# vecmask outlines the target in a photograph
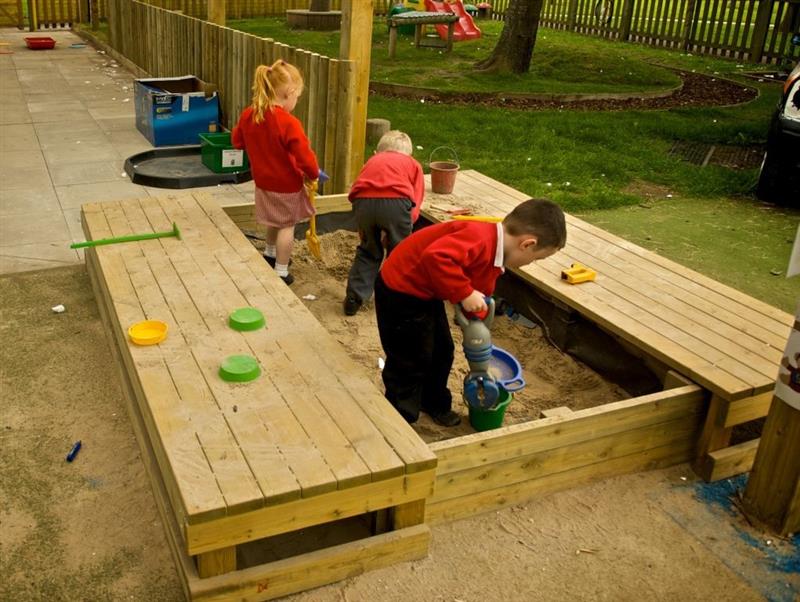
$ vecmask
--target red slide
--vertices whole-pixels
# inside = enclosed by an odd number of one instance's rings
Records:
[[[425,0],[425,9],[430,12],[451,13],[456,15],[460,18],[454,25],[453,40],[458,41],[477,39],[481,37],[481,33],[480,29],[476,27],[472,18],[466,11],[462,0],[443,1],[429,0]],[[439,24],[434,26],[442,40],[447,40],[447,25]]]

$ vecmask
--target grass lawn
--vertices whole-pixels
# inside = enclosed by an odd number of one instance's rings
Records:
[[[751,195],[758,170],[735,170],[714,166],[700,168],[667,153],[675,140],[738,145],[762,143],[781,87],[738,78],[760,88],[760,97],[751,103],[734,107],[600,112],[556,110],[529,111],[483,106],[454,106],[371,96],[368,115],[390,119],[393,127],[409,133],[416,147],[414,156],[426,167],[431,149],[442,145],[455,148],[463,168],[479,170],[532,196],[544,196],[560,203],[566,210],[790,312],[800,294],[800,278],[788,281],[772,272],[784,273],[800,212],[763,205]],[[741,71],[767,68],[541,28],[529,74],[519,77],[479,74],[470,69],[474,61],[489,54],[501,30],[502,23],[482,21],[483,39],[455,44],[453,53],[414,48],[409,37],[400,37],[397,59],[388,58],[386,22],[377,18],[373,31],[372,80],[450,90],[571,93],[666,89],[676,84],[676,74],[653,63],[733,78]],[[338,55],[339,33],[290,31],[281,17],[228,22],[228,26],[332,56]]]

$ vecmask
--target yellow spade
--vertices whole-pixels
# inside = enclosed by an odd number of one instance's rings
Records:
[[[306,233],[306,239],[309,251],[316,259],[321,259],[321,248],[320,241],[316,232],[316,219],[315,198],[318,187],[318,180],[314,180],[308,188],[310,202],[315,213],[311,216],[309,224],[309,229]]]

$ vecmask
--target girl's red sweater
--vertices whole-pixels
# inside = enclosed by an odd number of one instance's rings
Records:
[[[253,108],[249,107],[243,111],[237,124],[232,133],[232,142],[234,147],[246,150],[256,186],[264,190],[275,192],[290,193],[299,191],[303,185],[303,176],[310,180],[318,179],[319,169],[316,157],[311,148],[300,121],[281,107],[274,107],[272,111],[265,111],[263,121],[257,125],[253,120]]]

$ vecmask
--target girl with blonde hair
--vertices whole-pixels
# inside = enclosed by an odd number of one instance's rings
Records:
[[[294,280],[288,270],[293,246],[295,224],[315,214],[307,191],[320,174],[319,165],[301,123],[292,113],[303,90],[304,84],[302,76],[296,67],[281,59],[269,66],[261,64],[256,68],[252,88],[252,103],[242,113],[232,135],[233,146],[247,151],[255,186],[255,214],[257,222],[266,226],[266,246],[264,250],[265,259],[288,285]]]

